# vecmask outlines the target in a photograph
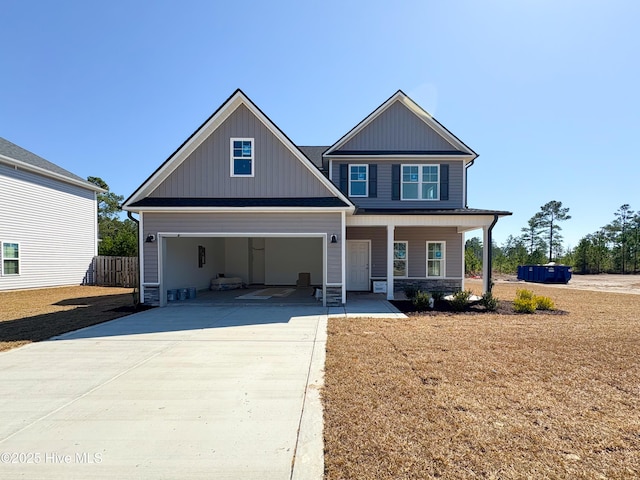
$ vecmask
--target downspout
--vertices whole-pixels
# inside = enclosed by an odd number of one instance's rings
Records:
[[[489,227],[487,236],[488,240],[488,246],[485,245],[485,248],[488,248],[487,256],[488,262],[488,271],[487,269],[488,278],[487,289],[488,293],[491,293],[493,284],[492,279],[492,231],[497,222],[499,218],[498,214],[494,214],[494,219]]]
[[[137,298],[134,293],[134,306],[137,307],[140,301],[141,281],[141,276],[140,265],[138,265],[137,280],[137,287],[138,293]],[[131,211],[127,211],[127,217],[134,222],[137,226],[138,233],[137,238],[139,244],[140,235],[139,220],[134,218]],[[140,256],[142,253],[139,248],[138,257],[138,264],[139,262]]]
[[[465,208],[468,208],[468,169],[474,164],[475,160],[476,159],[472,159],[465,167],[465,175],[464,182],[465,190],[464,194],[465,202]]]

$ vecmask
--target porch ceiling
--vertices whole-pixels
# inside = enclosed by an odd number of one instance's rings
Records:
[[[395,213],[379,214],[360,214],[346,217],[346,226],[422,226],[445,227],[457,227],[459,233],[467,231],[489,226],[493,223],[496,215],[500,217],[504,216],[511,215],[511,212],[494,211],[480,211],[476,210],[471,213],[460,211],[438,211],[438,213],[423,214],[399,214]]]

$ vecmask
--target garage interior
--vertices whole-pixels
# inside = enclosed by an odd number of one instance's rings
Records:
[[[163,237],[162,250],[163,292],[165,296],[169,290],[196,288],[198,299],[210,301],[229,301],[244,295],[248,300],[259,300],[260,294],[282,300],[286,297],[314,300],[315,288],[323,289],[323,239],[319,237],[268,236],[264,237],[230,236],[205,236],[201,237],[181,236]],[[211,282],[222,278],[230,284],[225,286],[223,290],[210,290]],[[242,289],[225,290],[235,285],[239,278]]]

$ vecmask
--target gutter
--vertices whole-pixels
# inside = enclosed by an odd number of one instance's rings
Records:
[[[138,257],[138,261],[137,284],[138,292],[137,297],[134,293],[134,306],[137,308],[140,302],[141,278],[140,260],[142,253],[139,247]],[[127,217],[134,222],[137,226],[138,233],[137,237],[138,245],[140,245],[140,224],[139,220],[134,218],[131,211],[127,211]]]

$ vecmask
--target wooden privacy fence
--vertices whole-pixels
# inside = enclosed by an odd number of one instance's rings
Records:
[[[138,257],[99,256],[93,258],[91,283],[95,285],[103,286],[136,287],[138,280]]]

